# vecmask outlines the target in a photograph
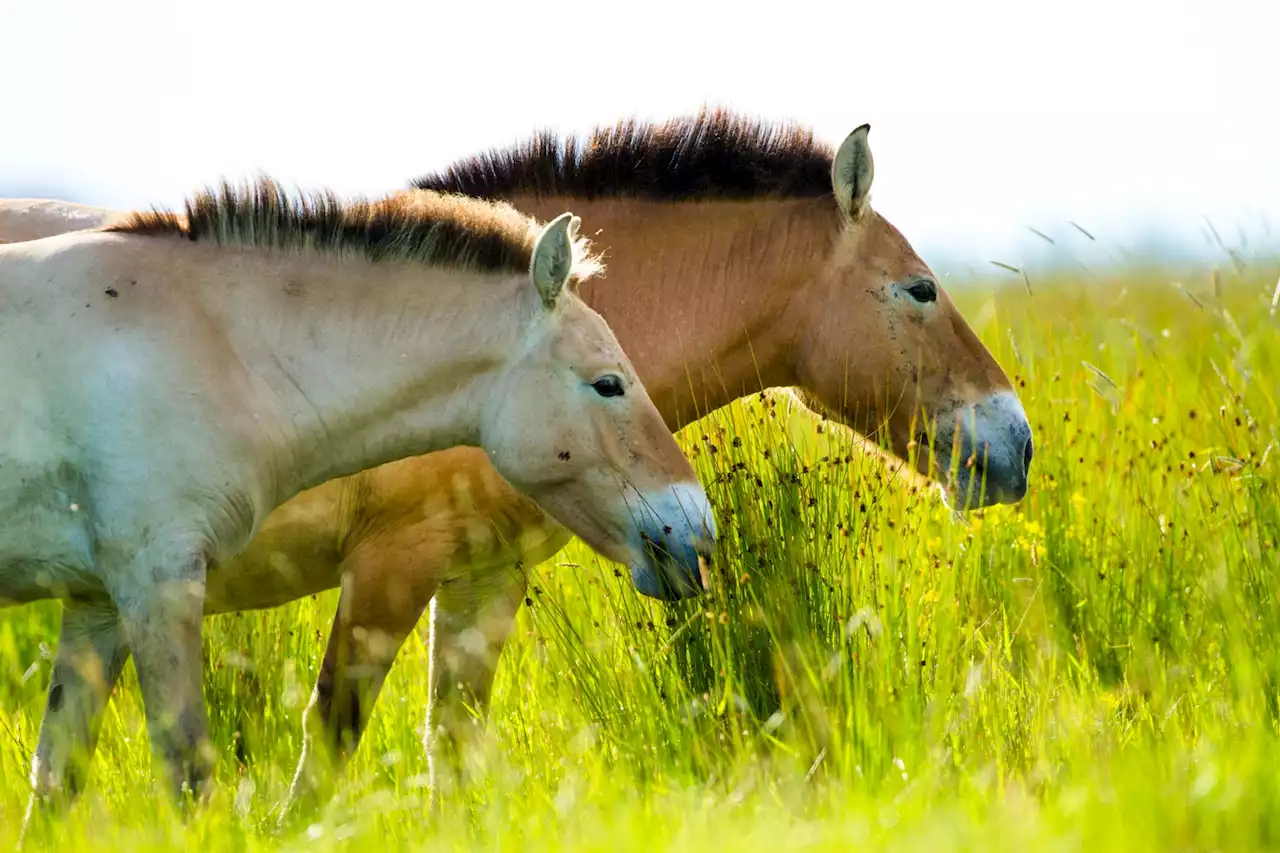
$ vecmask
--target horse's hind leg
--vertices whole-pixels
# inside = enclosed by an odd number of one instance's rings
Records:
[[[522,565],[509,563],[488,572],[475,571],[443,583],[431,604],[430,686],[426,731],[432,806],[438,808],[440,798],[458,789],[464,781],[463,764],[466,754],[466,743],[483,724],[499,659],[514,626],[517,611],[525,596],[528,580]]]
[[[61,630],[47,701],[31,772],[32,792],[24,824],[28,825],[39,808],[49,813],[59,811],[71,802],[83,788],[97,741],[105,708],[113,688],[129,656],[115,608],[108,602],[69,600],[64,603]]]
[[[399,650],[425,610],[449,556],[447,548],[426,548],[406,558],[404,552],[370,544],[344,560],[342,589],[324,657],[313,693],[304,715],[304,747],[281,819],[326,799],[336,774],[342,770],[358,747],[374,705]],[[415,540],[412,531],[406,531],[404,539]]]

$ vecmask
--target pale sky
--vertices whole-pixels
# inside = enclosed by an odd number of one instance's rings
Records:
[[[178,205],[186,193],[220,177],[243,178],[263,171],[292,185],[376,196],[461,156],[523,138],[539,125],[576,133],[627,115],[659,119],[715,102],[770,118],[802,120],[835,144],[861,122],[869,122],[877,170],[872,202],[931,260],[1024,262],[1041,245],[1028,226],[1083,246],[1068,221],[1079,222],[1110,249],[1135,247],[1145,232],[1160,231],[1193,253],[1207,249],[1204,224],[1208,216],[1229,241],[1280,239],[1280,2],[1122,0],[828,3],[580,2],[301,2],[221,0],[199,3],[147,0],[0,0],[0,195],[50,196],[115,207]]]

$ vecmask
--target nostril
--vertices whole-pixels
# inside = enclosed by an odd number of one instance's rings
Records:
[[[1024,446],[1023,456],[1024,468],[1024,472],[1029,472],[1030,467],[1034,453],[1033,440],[1029,436]]]

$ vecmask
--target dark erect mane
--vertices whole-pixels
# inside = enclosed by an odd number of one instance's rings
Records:
[[[634,197],[662,201],[684,201],[709,199],[800,198],[830,195],[833,148],[815,140],[812,130],[794,125],[769,124],[721,110],[704,110],[697,115],[651,124],[625,119],[614,126],[597,128],[585,141],[541,132],[514,147],[486,152],[454,163],[442,172],[425,175],[411,183],[416,188],[490,199],[508,199],[518,196],[571,196],[579,198]]]
[[[241,188],[224,183],[218,188],[202,191],[185,201],[185,216],[158,210],[132,213],[125,221],[102,229],[109,232],[149,235],[173,235],[196,241],[207,240],[216,244],[360,253],[372,260],[398,260],[484,272],[528,272],[538,224],[505,204],[458,196],[429,193],[398,195],[375,201],[344,202],[328,191],[291,196],[277,183],[266,178]]]

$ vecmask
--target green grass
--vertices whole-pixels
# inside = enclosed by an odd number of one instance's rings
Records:
[[[936,497],[866,457],[843,431],[788,408],[788,397],[751,398],[680,434],[720,512],[722,536],[713,595],[698,603],[669,606],[639,598],[615,572],[576,543],[537,573],[536,586],[500,670],[489,743],[477,752],[472,806],[427,819],[421,738],[427,674],[423,632],[406,644],[340,795],[306,827],[274,835],[271,812],[284,795],[300,746],[301,719],[336,601],[336,592],[280,609],[208,620],[206,696],[221,757],[215,801],[184,824],[154,787],[142,710],[131,668],[112,701],[87,796],[44,841],[61,849],[396,849],[719,849],[1246,850],[1280,845],[1280,605],[1278,601],[1280,318],[1270,313],[1276,269],[1262,266],[1175,287],[1166,275],[1119,276],[966,290],[956,294],[967,317],[1016,381],[1038,437],[1032,489],[1025,502],[956,521]],[[15,840],[56,637],[57,603],[0,611],[0,847]]]

